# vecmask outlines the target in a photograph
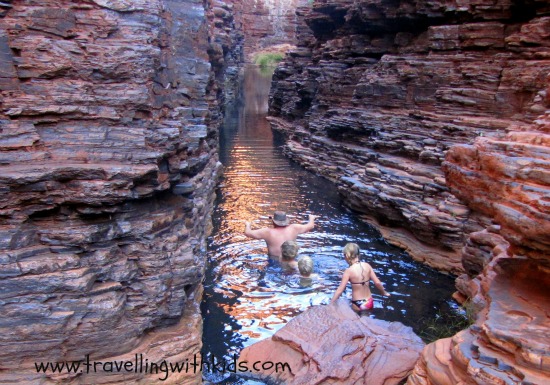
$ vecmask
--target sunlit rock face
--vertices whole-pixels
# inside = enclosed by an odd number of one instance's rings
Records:
[[[461,250],[467,234],[487,227],[494,213],[464,204],[449,187],[441,166],[449,149],[457,144],[472,144],[476,138],[507,134],[518,126],[529,124],[544,112],[548,74],[550,69],[548,38],[549,9],[546,0],[517,3],[511,1],[479,2],[325,0],[298,9],[298,46],[276,70],[270,101],[270,118],[274,128],[285,133],[288,139],[287,153],[307,167],[336,182],[348,205],[381,230],[388,240],[407,249],[414,258],[440,269],[458,273],[462,272]],[[476,194],[477,186],[470,185],[473,190],[464,193]]]
[[[215,29],[232,29],[233,20],[216,16],[208,2],[148,0],[36,1],[3,1],[0,5],[0,250],[0,322],[1,360],[0,383],[123,383],[155,383],[162,376],[124,371],[68,374],[36,373],[35,362],[84,360],[87,354],[92,361],[133,361],[136,353],[151,362],[186,360],[200,351],[202,326],[198,309],[205,260],[203,243],[208,232],[213,190],[219,169],[217,158],[217,130],[221,117],[219,106],[220,81],[223,77],[225,53],[231,51],[234,37],[216,35]],[[200,383],[200,374],[172,374],[166,383]]]

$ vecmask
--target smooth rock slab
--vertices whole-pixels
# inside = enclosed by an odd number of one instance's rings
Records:
[[[271,383],[298,384],[353,384],[384,385],[397,384],[409,375],[419,357],[424,345],[421,339],[408,327],[398,322],[389,322],[370,318],[366,316],[361,317],[352,310],[348,301],[341,300],[334,305],[312,307],[292,320],[270,338],[251,345],[242,351],[239,362],[248,361],[250,367],[256,362],[288,363],[290,370],[283,371],[281,365],[274,365],[271,370],[248,373]]]

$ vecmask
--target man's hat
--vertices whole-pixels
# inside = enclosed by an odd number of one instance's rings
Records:
[[[272,220],[275,225],[284,227],[285,226],[289,225],[289,220],[287,217],[285,212],[281,211],[275,211]]]

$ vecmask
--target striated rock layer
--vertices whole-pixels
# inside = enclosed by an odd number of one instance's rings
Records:
[[[521,125],[529,124],[545,110],[547,75],[550,71],[550,48],[549,43],[550,9],[546,1],[517,2],[505,0],[485,2],[319,0],[298,9],[298,46],[276,70],[269,100],[272,127],[287,136],[287,153],[302,164],[336,183],[347,204],[380,229],[389,241],[405,248],[415,258],[441,270],[457,273],[463,272],[460,251],[469,233],[481,230],[490,224],[492,212],[465,205],[449,187],[441,166],[450,147],[495,134],[503,135]]]
[[[511,126],[507,134],[479,138],[471,145],[459,145],[450,149],[444,163],[446,178],[452,191],[471,207],[493,217],[498,225],[470,234],[461,255],[466,273],[457,278],[457,300],[469,301],[477,316],[473,326],[451,338],[437,341],[427,346],[408,383],[412,385],[451,384],[544,384],[550,382],[550,343],[547,337],[550,330],[550,296],[547,289],[550,284],[550,211],[549,206],[550,180],[550,113],[539,116],[532,124]],[[550,108],[548,94],[544,91],[540,96],[546,108]]]
[[[411,329],[398,322],[387,322],[357,315],[346,301],[340,300],[334,305],[312,307],[292,320],[270,338],[256,343],[244,349],[239,357],[239,361],[270,363],[261,371],[254,371],[250,374],[273,383],[282,384],[353,384],[380,385],[397,385],[410,373],[424,345]]]
[[[223,93],[220,87],[229,51],[233,51],[234,37],[218,33],[232,28],[233,19],[216,16],[209,2],[158,0],[129,2],[122,0],[60,1],[9,0],[0,3],[0,314],[1,367],[0,383],[200,383],[200,373],[170,374],[166,382],[159,379],[166,376],[124,370],[47,374],[36,372],[35,363],[85,360],[88,354],[91,361],[133,361],[137,353],[152,363],[184,361],[200,351],[202,322],[198,308],[205,260],[203,243],[209,230],[214,188],[220,165],[217,159],[217,129],[221,119],[219,106]]]

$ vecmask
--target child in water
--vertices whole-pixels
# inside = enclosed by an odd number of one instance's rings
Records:
[[[298,268],[300,273],[304,278],[308,278],[312,275],[313,269],[313,261],[310,257],[306,256],[304,256],[298,260]]]
[[[331,300],[332,304],[338,299],[345,289],[348,282],[352,284],[352,308],[357,311],[369,310],[373,308],[374,304],[369,285],[371,279],[384,296],[391,296],[386,292],[382,283],[377,277],[372,268],[368,263],[359,261],[359,246],[354,243],[347,243],[343,250],[344,257],[349,266],[345,271],[341,282]]]
[[[290,270],[296,270],[298,267],[298,262],[297,264],[296,259],[299,249],[298,244],[294,241],[285,241],[281,246],[281,252],[282,254],[281,263],[285,269]]]
[[[313,274],[313,260],[308,256],[303,256],[296,262],[297,254],[298,256],[299,247],[297,243],[293,241],[285,241],[281,247],[282,254],[281,265],[287,270],[294,270],[298,269],[300,273],[300,286],[311,286],[312,282],[312,279],[317,277],[317,274]]]

